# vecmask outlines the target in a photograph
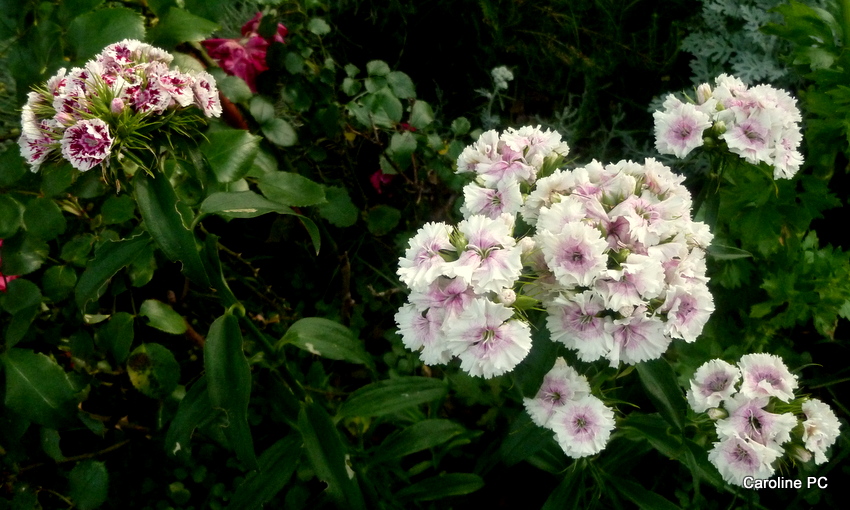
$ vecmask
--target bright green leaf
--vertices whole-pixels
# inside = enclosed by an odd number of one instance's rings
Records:
[[[412,107],[409,121],[412,126],[418,129],[423,129],[433,122],[434,118],[434,114],[430,105],[424,101],[420,100],[417,100]]]
[[[63,369],[52,359],[40,353],[24,349],[13,348],[0,355],[0,359],[5,367],[6,382],[5,401],[6,407],[26,418],[45,427],[58,429],[73,422],[76,416],[77,401],[75,391],[69,382]]]
[[[390,69],[386,62],[379,60],[374,60],[367,63],[366,68],[368,76],[385,76],[390,73]]]
[[[276,118],[263,125],[261,130],[268,140],[276,145],[283,147],[289,147],[295,145],[298,140],[296,131],[290,123],[284,119]]]
[[[148,325],[155,328],[170,334],[182,334],[186,332],[187,328],[187,324],[185,318],[175,311],[167,304],[154,299],[148,299],[143,302],[140,308],[139,315],[148,318]]]
[[[98,53],[109,44],[127,39],[145,40],[144,18],[136,11],[122,7],[98,10],[84,14],[74,19],[68,27],[68,39],[75,50],[77,60],[82,61],[91,57]]]
[[[638,363],[636,367],[641,382],[647,394],[663,417],[672,425],[681,430],[684,424],[684,420],[687,410],[687,403],[682,389],[678,384],[675,373],[666,359],[661,358]]]
[[[253,135],[247,131],[233,129],[212,132],[207,134],[207,140],[201,145],[200,149],[208,161],[217,181],[223,183],[233,182],[244,177],[248,173],[259,150],[260,137]]]
[[[218,29],[218,25],[210,20],[197,16],[183,9],[171,8],[165,15],[161,17],[155,27],[150,31],[149,40],[155,45],[167,47],[172,47],[184,42],[193,42],[207,39],[212,33]]]
[[[264,175],[259,182],[259,188],[268,199],[286,206],[299,207],[323,204],[326,200],[323,187],[319,184],[294,172],[274,172]]]
[[[291,344],[316,355],[336,360],[342,360],[354,363],[371,365],[371,359],[366,351],[362,341],[357,338],[348,328],[337,322],[317,317],[308,317],[299,320],[292,324],[281,339],[281,344]]]
[[[251,191],[243,191],[241,192],[219,192],[211,194],[201,205],[200,210],[203,214],[216,214],[226,218],[251,218],[274,212],[286,214],[294,214],[291,208],[269,200]]]
[[[407,376],[375,382],[360,388],[350,395],[338,410],[338,416],[379,416],[393,413],[443,398],[447,392],[447,386],[443,381],[425,377]]]

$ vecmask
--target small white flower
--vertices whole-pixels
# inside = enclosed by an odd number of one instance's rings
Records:
[[[714,443],[714,447],[708,452],[708,459],[719,471],[724,481],[731,484],[742,486],[745,477],[751,477],[755,479],[766,479],[773,475],[775,471],[771,464],[781,456],[781,452],[763,445],[737,437],[730,437]]]
[[[807,449],[815,455],[815,464],[821,464],[827,461],[825,451],[836,441],[839,434],[840,423],[831,408],[820,400],[811,398],[802,404],[802,409],[807,419],[803,423],[803,440]]]
[[[704,412],[710,408],[716,408],[725,400],[729,399],[736,391],[735,385],[741,380],[740,369],[720,359],[714,359],[705,363],[698,368],[690,382],[690,388],[687,393],[687,398],[692,409],[696,412]]]
[[[605,448],[615,424],[613,411],[605,405],[596,397],[590,395],[578,400],[569,401],[563,406],[556,408],[555,414],[549,422],[551,427],[555,432],[557,441],[567,455],[575,459],[599,453]]]
[[[790,372],[781,359],[775,355],[764,353],[755,353],[742,356],[738,363],[743,375],[743,381],[740,391],[746,396],[752,398],[767,396],[774,396],[785,402],[789,401],[794,398],[794,390],[798,387],[797,377]]]
[[[552,369],[545,376],[542,384],[534,398],[524,398],[524,405],[535,424],[546,428],[556,409],[564,406],[567,402],[584,398],[590,394],[590,387],[587,379],[573,368],[569,366],[563,358],[558,357]]]

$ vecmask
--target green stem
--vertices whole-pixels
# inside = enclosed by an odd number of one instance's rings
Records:
[[[275,365],[274,371],[279,374],[285,383],[299,400],[304,400],[306,393],[298,382],[285,366],[283,357],[277,351],[264,333],[260,331],[247,315],[241,317],[243,322],[259,342],[262,349],[266,355]]]

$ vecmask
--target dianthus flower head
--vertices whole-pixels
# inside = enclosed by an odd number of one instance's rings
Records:
[[[655,122],[656,149],[663,154],[672,154],[680,158],[684,158],[694,149],[703,145],[703,132],[712,125],[709,115],[697,109],[695,105],[682,102],[670,94],[664,104],[665,111],[656,111],[653,115]]]
[[[808,451],[814,454],[816,464],[821,464],[827,461],[825,451],[838,439],[840,424],[835,414],[828,405],[817,399],[812,398],[802,403],[802,410],[806,418],[803,422],[803,433],[802,438]]]
[[[597,454],[605,448],[615,424],[613,411],[605,405],[596,397],[590,395],[580,399],[568,401],[565,405],[556,409],[555,414],[551,419],[550,426],[555,432],[557,441],[567,455],[575,459]]]
[[[569,366],[563,358],[558,357],[552,369],[545,376],[542,384],[534,398],[524,398],[524,405],[533,422],[540,426],[547,427],[556,410],[571,401],[581,399],[590,394],[590,387],[586,378],[578,373],[575,369]]]
[[[687,393],[687,399],[692,409],[696,412],[704,412],[711,408],[719,407],[722,402],[730,398],[736,391],[736,384],[741,380],[741,374],[738,368],[720,359],[712,359],[699,367],[690,382],[690,388]]]
[[[743,380],[740,390],[744,395],[750,398],[763,397],[775,397],[785,402],[789,401],[794,398],[794,391],[798,385],[796,376],[792,375],[779,356],[765,353],[756,353],[743,355],[738,363],[743,376]]]
[[[713,444],[713,448],[708,452],[708,459],[719,471],[724,481],[731,484],[743,486],[744,480],[747,476],[757,479],[766,479],[772,476],[775,471],[771,464],[781,456],[781,452],[756,442],[737,437],[729,437]]]

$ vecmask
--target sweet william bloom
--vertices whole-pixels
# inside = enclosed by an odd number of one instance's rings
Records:
[[[217,61],[224,71],[228,74],[242,78],[249,86],[252,92],[256,92],[256,79],[259,74],[269,69],[266,62],[267,51],[272,42],[284,43],[284,37],[288,34],[285,26],[279,23],[276,32],[272,38],[266,39],[257,33],[262,15],[259,11],[254,17],[241,28],[242,38],[238,39],[208,39],[201,42],[210,57]]]
[[[503,213],[516,214],[522,206],[522,197],[519,184],[515,179],[503,179],[497,183],[495,189],[482,187],[473,182],[463,188],[464,202],[460,209],[465,219],[475,215],[482,215],[492,219],[499,218]]]
[[[774,474],[773,462],[782,455],[781,451],[738,437],[731,437],[715,443],[714,447],[709,451],[708,456],[710,462],[715,465],[726,483],[743,486],[744,478],[749,476],[755,479],[766,479]]]
[[[832,410],[828,405],[817,399],[809,399],[801,405],[806,418],[803,424],[803,440],[807,449],[815,455],[815,464],[821,464],[827,461],[825,452],[836,440],[839,434],[840,423]]]
[[[682,159],[693,150],[703,144],[703,132],[712,125],[709,115],[697,109],[695,105],[681,102],[671,94],[664,103],[665,111],[656,111],[653,115],[655,122],[656,149],[663,154],[672,154]]]
[[[738,364],[743,375],[743,381],[740,390],[745,396],[752,398],[767,396],[774,396],[785,402],[794,398],[793,392],[798,387],[797,377],[791,373],[779,357],[775,355],[764,353],[755,353],[742,356]]]
[[[730,398],[726,403],[726,408],[729,413],[729,417],[718,421],[716,425],[718,436],[722,438],[739,437],[777,450],[782,451],[781,445],[787,442],[790,438],[790,432],[797,424],[797,418],[791,413],[776,414],[764,410],[770,400],[766,397],[751,399],[739,394]]]
[[[613,346],[613,337],[606,326],[612,322],[612,318],[601,313],[605,311],[605,306],[601,297],[593,291],[586,291],[570,297],[558,296],[545,306],[548,314],[547,325],[553,341],[558,341],[577,351],[579,359],[590,362],[607,355]]]
[[[602,403],[599,399],[591,395],[578,400],[570,401],[556,410],[555,415],[551,420],[551,427],[555,432],[557,441],[566,454],[574,459],[596,454],[605,448],[615,424],[613,411]]]
[[[447,322],[445,327],[446,341],[452,353],[461,359],[461,368],[471,375],[489,378],[503,374],[511,370],[525,358],[531,348],[531,334],[529,325],[512,318],[513,311],[502,304],[493,302],[483,298],[476,298],[470,304],[466,311],[457,318]]]
[[[203,112],[206,117],[218,117],[222,114],[222,109],[218,91],[213,77],[205,71],[201,71],[196,76],[193,88],[195,103]]]
[[[397,325],[405,347],[413,351],[420,351],[420,360],[429,365],[447,363],[451,358],[444,340],[442,329],[446,314],[444,309],[432,308],[423,313],[415,305],[406,304],[399,309],[395,316],[395,321]]]
[[[431,222],[424,225],[410,241],[404,257],[400,258],[397,273],[403,283],[413,290],[418,291],[425,291],[432,282],[446,270],[446,263],[440,254],[441,250],[454,250],[449,238],[452,228],[444,223]]]
[[[80,121],[65,130],[60,144],[62,154],[74,167],[81,171],[86,171],[107,160],[111,152],[111,147],[113,140],[107,125],[103,120],[95,118]]]
[[[543,427],[547,427],[556,409],[563,407],[567,402],[580,399],[590,394],[590,387],[586,378],[578,373],[575,369],[569,366],[563,358],[558,357],[552,369],[544,377],[542,385],[533,399],[529,398],[524,398],[524,406],[535,424]]]
[[[698,368],[693,378],[690,382],[690,389],[687,393],[687,398],[692,409],[696,412],[704,412],[710,408],[718,407],[723,401],[730,398],[736,391],[735,386],[742,377],[738,368],[720,359],[715,359],[707,362]]]
[[[539,232],[537,239],[540,245],[547,263],[559,282],[567,288],[573,288],[577,286],[590,286],[602,273],[606,268],[608,258],[605,252],[609,246],[598,230],[584,223],[575,222],[565,225],[558,234],[547,231]]]

